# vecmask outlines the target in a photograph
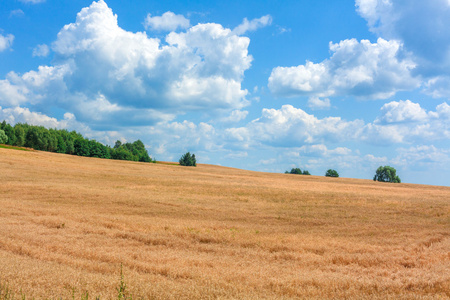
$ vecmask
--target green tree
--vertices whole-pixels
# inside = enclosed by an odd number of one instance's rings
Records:
[[[396,169],[392,167],[388,166],[380,166],[376,171],[376,173],[373,179],[374,181],[387,182],[397,183],[401,183],[400,177],[396,175]]]
[[[74,141],[74,154],[80,156],[86,156],[86,157],[90,156],[88,139],[87,140],[83,138],[79,138]]]
[[[0,130],[0,144],[6,144],[8,140],[8,137],[3,130]]]
[[[118,140],[115,142],[114,149],[120,148],[122,144],[123,143],[119,140]]]
[[[123,160],[128,160],[132,161],[135,160],[133,154],[128,150],[124,147],[120,147],[118,148],[112,149],[111,153],[111,157],[112,159]]]
[[[14,145],[15,143],[15,133],[14,126],[13,128],[10,124],[6,124],[1,126],[3,127],[2,129],[8,138],[8,140],[6,143],[9,145]]]
[[[15,130],[15,137],[16,137],[15,141],[15,145],[21,147],[23,147],[25,144],[26,133],[24,127],[23,128],[22,124],[16,124],[14,128]]]
[[[57,138],[57,148],[56,152],[61,153],[66,153],[67,149],[66,143],[61,135],[58,135]]]
[[[188,152],[181,156],[181,157],[179,161],[179,164],[183,166],[196,166],[196,159],[195,154],[192,154],[191,156],[190,152]]]
[[[25,146],[28,147],[38,150],[44,150],[43,147],[43,136],[42,132],[39,127],[35,126],[31,126],[27,132]]]
[[[312,175],[308,172],[310,171],[305,170],[303,171],[299,168],[292,168],[291,171],[286,171],[285,174],[289,174],[306,175]]]
[[[328,177],[339,177],[339,175],[337,171],[333,169],[328,169],[326,172],[325,176]]]

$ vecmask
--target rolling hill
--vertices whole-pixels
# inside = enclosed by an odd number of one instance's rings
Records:
[[[88,158],[46,152],[0,149],[0,284],[4,291],[7,287],[19,298],[21,292],[28,298],[79,299],[87,291],[92,299],[99,295],[102,299],[117,298],[121,265],[127,292],[135,299],[201,299],[222,298],[255,299],[268,298],[299,299],[349,298],[368,299],[437,299],[450,297],[450,187],[403,184],[393,184],[354,179],[262,173],[209,165],[190,167]]]

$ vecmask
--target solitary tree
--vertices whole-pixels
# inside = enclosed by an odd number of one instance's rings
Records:
[[[397,183],[401,183],[400,177],[396,175],[396,169],[392,167],[388,166],[380,166],[376,171],[376,173],[373,179],[374,181],[387,182]]]
[[[179,161],[179,164],[183,166],[196,166],[196,161],[195,154],[192,154],[191,156],[190,152],[188,152],[181,156],[181,157]]]
[[[328,177],[339,177],[339,175],[337,171],[332,169],[328,169],[326,172],[325,176]]]

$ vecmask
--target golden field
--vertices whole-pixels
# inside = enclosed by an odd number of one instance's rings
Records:
[[[19,300],[21,293],[29,299],[80,299],[87,290],[90,298],[117,299],[121,263],[127,292],[136,299],[450,299],[450,187],[381,183],[367,180],[261,173],[201,164],[197,168],[79,157],[35,151],[0,150],[0,283],[13,291]]]

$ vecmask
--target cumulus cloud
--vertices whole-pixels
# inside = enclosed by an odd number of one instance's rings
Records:
[[[49,47],[45,44],[40,44],[42,45],[37,45],[33,50],[32,56],[35,57],[45,57],[49,55],[50,51]]]
[[[50,117],[41,113],[33,112],[26,108],[21,107],[5,108],[0,107],[0,119],[4,120],[8,123],[13,125],[17,123],[27,123],[33,125],[39,126],[43,126],[49,128],[68,129],[68,122],[75,120],[73,114],[68,113],[64,116],[64,120],[58,121],[56,118]]]
[[[285,105],[278,109],[263,109],[261,117],[250,122],[244,126],[226,129],[224,133],[225,139],[228,143],[240,145],[243,150],[264,145],[272,147],[297,147],[303,151],[328,153],[326,144],[335,143],[361,142],[372,144],[389,146],[396,144],[404,144],[435,140],[446,140],[450,138],[450,107],[446,102],[437,106],[435,111],[427,111],[418,104],[407,100],[405,101],[393,101],[384,105],[380,110],[380,115],[372,122],[366,123],[359,119],[349,121],[336,117],[318,118],[290,105]],[[337,147],[333,154],[345,153],[350,149]]]
[[[410,143],[414,142],[419,143],[424,141],[441,140],[445,140],[450,138],[450,107],[447,103],[443,103],[437,106],[435,111],[428,112],[417,104],[408,100],[399,102],[393,101],[384,105],[381,109],[381,115],[375,119],[373,123],[366,124],[360,133],[360,140],[373,144],[389,145],[397,143]]]
[[[320,97],[339,96],[355,96],[359,98],[384,99],[389,97],[402,90],[408,90],[418,87],[420,81],[412,76],[411,72],[416,64],[408,58],[399,59],[399,53],[403,45],[396,41],[389,41],[379,38],[375,44],[367,40],[359,42],[355,39],[345,40],[335,44],[330,43],[330,49],[333,53],[331,58],[317,64],[309,61],[304,65],[292,67],[277,67],[273,69],[269,79],[269,88],[274,95],[287,97],[300,96]]]
[[[133,33],[126,31],[118,26],[117,17],[103,0],[99,0],[78,12],[76,22],[63,26],[51,48],[55,54],[53,66],[40,66],[37,71],[31,71],[21,75],[12,72],[1,83],[3,88],[0,92],[0,105],[18,105],[28,102],[36,106],[38,110],[43,111],[56,107],[75,113],[78,119],[93,126],[151,125],[161,121],[167,122],[173,119],[176,114],[199,110],[207,112],[214,110],[232,111],[240,109],[250,103],[245,99],[248,92],[240,86],[245,72],[250,67],[252,58],[248,53],[249,39],[232,33],[230,29],[224,28],[219,24],[198,24],[181,33],[172,32],[166,36],[165,43],[142,32]]]
[[[14,35],[10,34],[8,34],[5,36],[1,34],[0,35],[0,52],[1,52],[11,47],[13,43],[14,39]]]
[[[362,17],[366,19],[370,30],[382,37],[401,41],[405,49],[413,54],[417,65],[415,73],[433,81],[428,87],[426,91],[436,97],[445,96],[450,97],[450,88],[443,89],[442,83],[435,86],[432,84],[450,80],[450,37],[447,30],[450,26],[450,6],[448,0],[434,0],[430,1],[414,0],[356,0],[356,4],[357,10]]]
[[[247,18],[244,18],[243,22],[235,28],[233,29],[233,33],[238,35],[242,35],[250,31],[254,31],[260,28],[262,28],[271,25],[272,21],[272,19],[271,15],[266,15],[260,18],[254,19],[250,21],[249,22]]]
[[[190,27],[190,21],[182,15],[177,15],[170,11],[169,11],[160,16],[151,17],[151,14],[148,14],[144,22],[144,26],[146,30],[163,31],[174,31],[178,29],[186,29]]]
[[[279,147],[300,147],[306,144],[312,144],[325,141],[330,142],[340,142],[355,139],[358,128],[362,127],[365,123],[361,120],[347,121],[343,120],[339,117],[330,117],[319,119],[312,115],[308,114],[302,110],[289,105],[285,105],[280,109],[263,109],[261,117],[252,121],[244,127],[227,129],[226,133],[229,139],[237,141],[244,145],[251,145],[264,144]]]
[[[382,115],[375,120],[375,123],[385,124],[394,123],[400,123],[417,122],[424,121],[429,117],[425,109],[421,108],[420,104],[414,103],[409,100],[404,101],[400,100],[401,101],[393,101],[383,105],[381,109]]]

